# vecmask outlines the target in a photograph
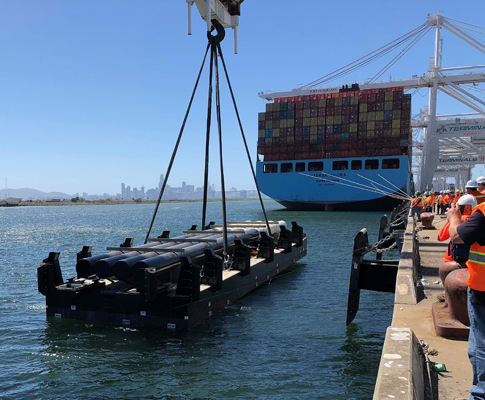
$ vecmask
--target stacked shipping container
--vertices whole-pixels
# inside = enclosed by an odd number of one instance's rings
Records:
[[[342,158],[405,155],[411,155],[411,95],[404,95],[402,86],[393,88],[343,92],[305,96],[299,96],[275,99],[274,103],[266,103],[266,112],[259,113],[258,130],[258,155],[263,155],[265,161],[330,158]]]

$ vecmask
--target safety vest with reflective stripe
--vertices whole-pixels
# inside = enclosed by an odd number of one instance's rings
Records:
[[[469,258],[466,264],[468,268],[469,272],[469,277],[467,281],[469,287],[475,290],[481,291],[485,291],[485,246],[482,246],[475,242],[470,248]],[[472,214],[478,211],[485,215],[485,202],[476,206],[473,210]]]
[[[421,207],[423,207],[423,202],[424,204],[423,198],[419,196],[420,197],[415,198],[412,203],[411,206],[412,207],[416,206]]]
[[[457,203],[459,199],[461,196],[462,195],[458,194],[454,196],[456,197],[453,199],[453,203]]]
[[[485,190],[481,192],[477,191],[476,194],[477,195],[473,194],[474,195],[476,199],[478,204],[484,203],[485,201]]]
[[[438,198],[439,205],[440,204],[444,204],[444,197],[443,195],[439,195]]]
[[[427,201],[426,202],[428,206],[433,206],[435,202],[435,197],[434,195],[430,195],[427,199]]]

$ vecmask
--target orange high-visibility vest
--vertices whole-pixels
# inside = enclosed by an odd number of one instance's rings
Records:
[[[449,240],[450,238],[449,230],[450,222],[447,222],[440,231],[438,235],[438,240],[441,241]],[[454,261],[453,257],[452,256],[450,247],[449,245],[447,249],[445,252],[443,260],[445,263],[448,262]],[[462,221],[466,221],[471,215],[462,215],[461,219]]]
[[[470,248],[469,258],[466,264],[468,268],[469,272],[469,277],[467,281],[469,288],[480,291],[485,291],[485,246],[481,246],[477,243],[473,243]],[[478,205],[473,209],[472,214],[478,211],[485,215],[485,203],[483,203]]]

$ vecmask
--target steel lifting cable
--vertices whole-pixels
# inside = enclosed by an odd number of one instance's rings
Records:
[[[152,229],[165,188],[172,168],[173,164],[182,136],[191,107],[200,79],[206,59],[210,46],[210,44],[208,44],[198,76],[192,93],[186,113],[178,136],[169,164],[164,181],[162,185],[153,215],[151,221],[144,243],[146,244]]]
[[[220,103],[220,95],[218,62],[217,55],[214,58],[214,68],[216,84],[216,113],[218,126],[219,148],[220,164],[221,186],[222,207],[223,217],[223,227],[224,255],[224,263],[228,261],[227,225],[226,203],[225,192],[225,184],[223,162],[222,132],[221,122]],[[216,20],[211,21],[218,31],[221,29],[225,32],[224,29]]]
[[[401,52],[373,77],[370,81],[372,83],[374,82],[387,71],[413,47],[417,43],[433,28],[429,27],[428,28],[423,30],[421,34],[415,37],[413,41],[406,46]]]
[[[271,231],[262,198],[261,194],[252,162],[246,139],[237,106],[234,94],[232,88],[223,55],[219,43],[218,45],[219,53],[224,70],[230,92],[233,102],[234,107],[238,122],[240,128],[243,141],[254,180],[261,206],[264,216],[269,236],[271,235]]]
[[[209,39],[209,44],[211,48],[209,80],[208,105],[207,118],[206,137],[205,160],[204,183],[203,205],[202,216],[202,229],[205,229],[206,225],[207,194],[209,182],[208,183],[209,166],[210,134],[211,126],[212,104],[212,95],[213,87],[212,89],[213,74],[214,46],[214,40],[211,35]]]
[[[369,63],[381,57],[386,54],[393,49],[417,34],[419,34],[422,30],[426,28],[427,23],[423,23],[423,24],[402,36],[387,44],[343,67],[324,76],[308,84],[301,87],[302,88],[317,85],[340,76],[345,73],[348,73]]]

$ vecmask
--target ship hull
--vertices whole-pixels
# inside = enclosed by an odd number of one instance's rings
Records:
[[[402,201],[405,194],[409,194],[411,189],[410,183],[411,177],[409,162],[409,156],[400,156],[338,159],[286,160],[280,161],[258,162],[256,171],[259,186],[261,191],[285,207],[292,210],[347,211],[386,211],[391,210]],[[348,161],[348,170],[336,170],[334,162],[340,163]],[[310,170],[310,166],[323,164],[322,169],[318,171]],[[365,169],[366,161],[378,167],[370,170]],[[353,164],[361,162],[362,169],[352,169]],[[296,172],[296,165],[303,166],[304,171]],[[291,168],[290,172],[282,172],[286,168]]]

